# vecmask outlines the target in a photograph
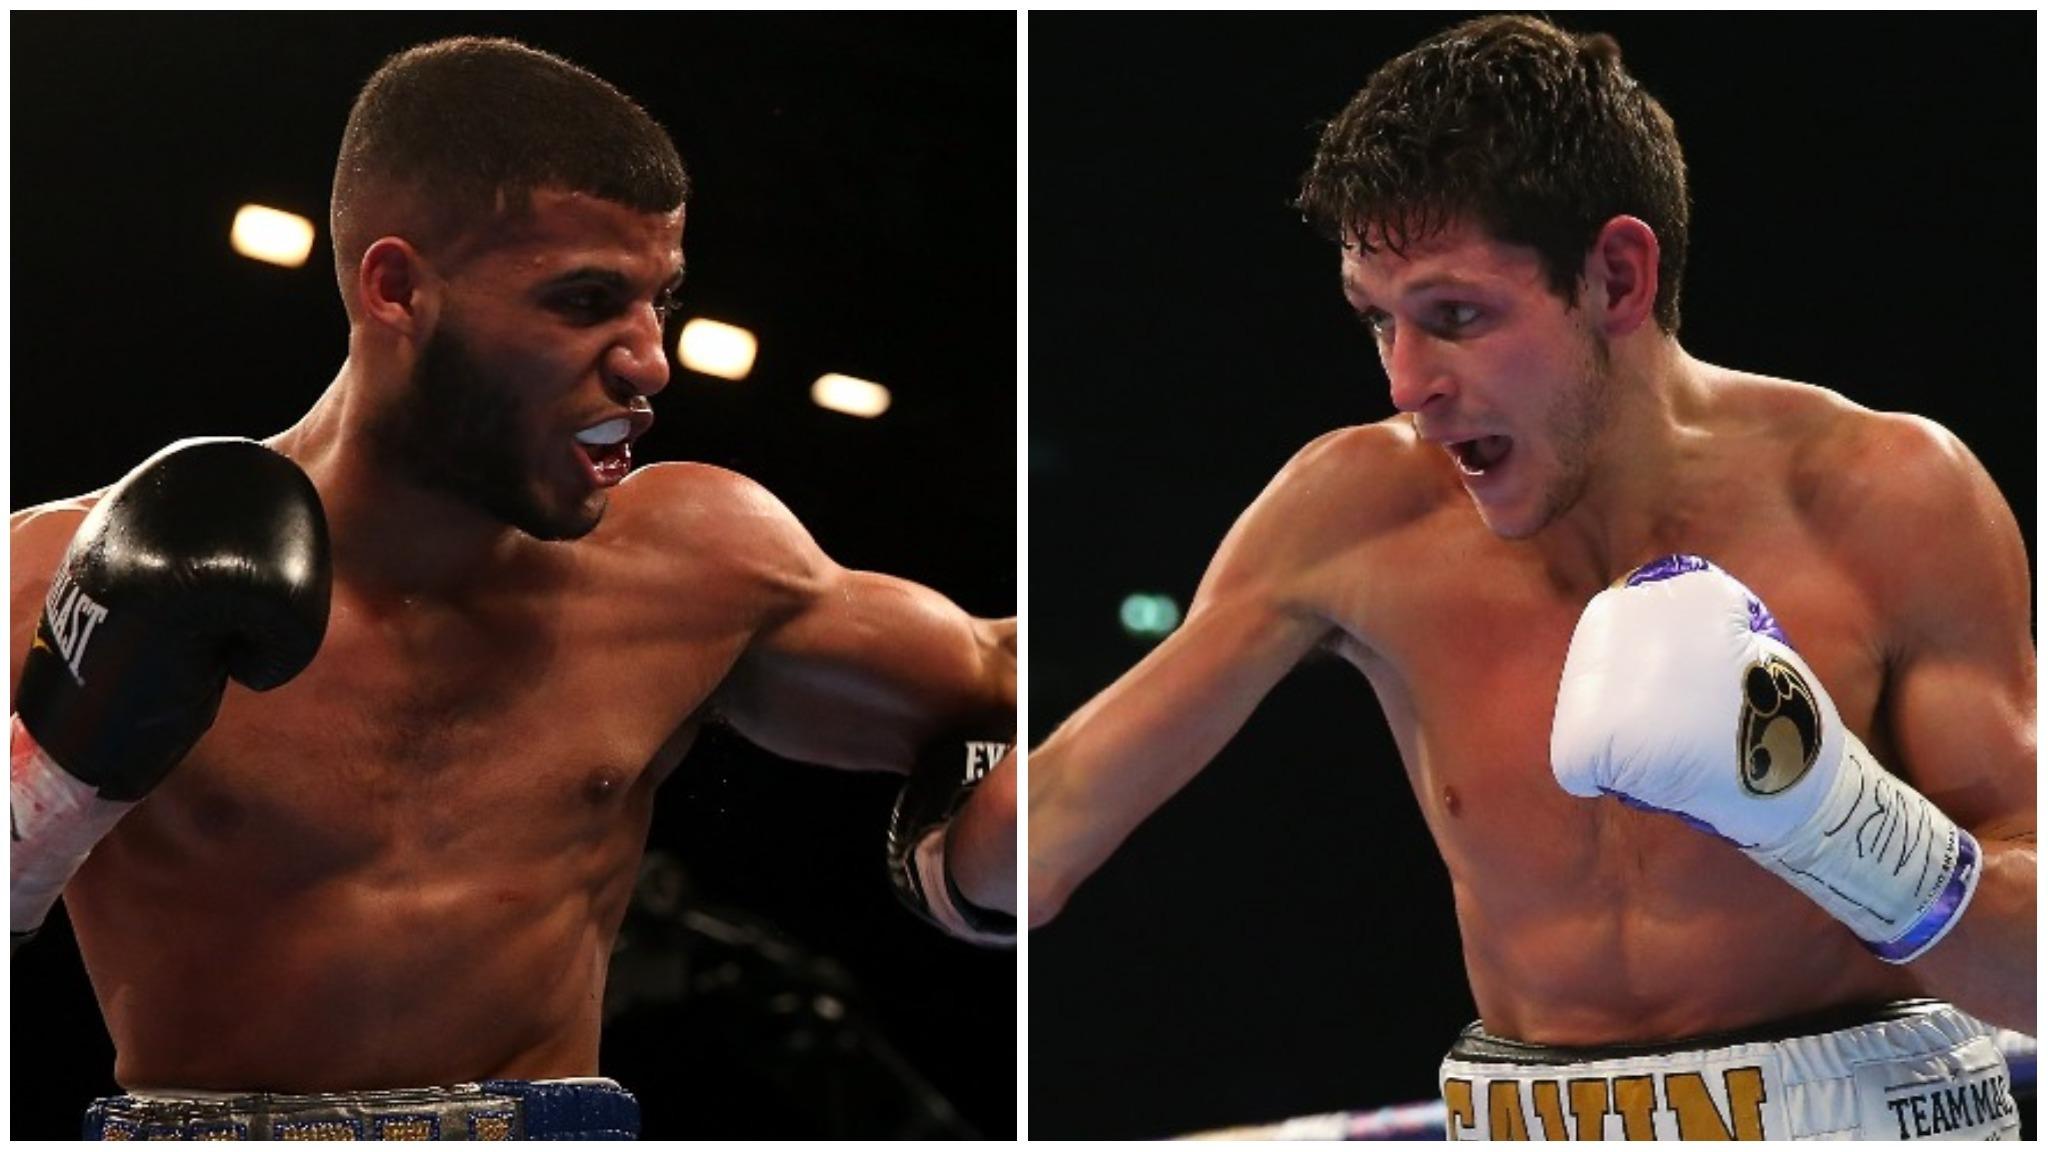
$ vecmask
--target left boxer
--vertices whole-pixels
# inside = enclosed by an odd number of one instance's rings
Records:
[[[181,441],[152,456],[106,493],[79,526],[52,581],[17,687],[11,729],[11,928],[14,947],[33,934],[94,845],[185,757],[216,717],[228,677],[257,692],[283,685],[310,664],[324,636],[329,612],[331,565],[325,519],[316,489],[296,464],[254,441],[222,438]]]

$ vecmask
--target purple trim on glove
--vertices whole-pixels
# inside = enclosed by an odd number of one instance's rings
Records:
[[[1623,582],[1627,588],[1657,582],[1692,572],[1721,570],[1703,557],[1689,554],[1671,554],[1646,563],[1628,575]],[[1791,643],[1773,615],[1753,593],[1747,593],[1750,632],[1764,634],[1791,648]]]
[[[1686,554],[1671,554],[1646,563],[1625,577],[1625,586],[1631,587],[1672,578],[1689,572],[1712,570],[1713,565],[1702,557]]]
[[[1638,799],[1625,793],[1602,787],[1601,792],[1615,798],[1628,807],[1641,811],[1675,817],[1696,830],[1733,844],[1737,843],[1705,821],[1683,812],[1654,805]]]
[[[1866,947],[1881,959],[1894,963],[1902,962],[1912,957],[1945,931],[1973,890],[1979,862],[1979,845],[1969,832],[1959,828],[1958,860],[1957,866],[1936,901],[1902,937],[1892,942],[1869,942]]]
[[[1754,594],[1748,595],[1749,618],[1750,632],[1768,635],[1787,647],[1791,647],[1790,641],[1772,614]]]

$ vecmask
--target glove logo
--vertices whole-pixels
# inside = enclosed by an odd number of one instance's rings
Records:
[[[1009,751],[1009,744],[1001,742],[965,741],[966,759],[961,784],[970,786],[982,779],[1002,758]]]
[[[1817,758],[1821,746],[1820,713],[1812,689],[1794,666],[1772,655],[1750,665],[1745,671],[1738,741],[1743,788],[1754,795],[1767,796],[1783,792],[1804,777]]]
[[[57,651],[74,680],[83,686],[82,662],[94,629],[106,617],[108,609],[84,593],[73,580],[67,569],[55,575],[46,596],[45,611],[35,639],[37,644],[43,644],[45,631],[55,641]]]

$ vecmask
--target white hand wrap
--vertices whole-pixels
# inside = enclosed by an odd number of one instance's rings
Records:
[[[1971,898],[1978,875],[1978,845],[1924,797],[1885,771],[1845,726],[1828,694],[1757,597],[1739,582],[1698,557],[1673,556],[1648,564],[1589,602],[1575,630],[1562,676],[1551,740],[1553,772],[1566,791],[1586,798],[1611,793],[1638,807],[1666,811],[1733,843],[1848,925],[1883,959],[1901,964],[1925,952],[1949,930]]]
[[[945,860],[946,829],[942,826],[924,834],[912,853],[911,866],[916,872],[919,890],[924,895],[924,910],[935,925],[956,938],[985,947],[1010,948],[1015,946],[1014,920],[1007,930],[993,929],[987,924],[990,914],[984,911],[973,915],[961,907],[958,891],[946,869]]]
[[[889,875],[899,898],[908,909],[946,933],[973,944],[991,947],[1015,947],[1015,915],[974,905],[956,886],[946,861],[948,831],[968,800],[1011,748],[1007,741],[946,737],[930,743],[898,794],[890,816],[886,841]]]
[[[11,832],[10,931],[16,944],[38,929],[67,884],[95,846],[136,803],[103,800],[93,787],[76,779],[43,752],[16,716],[11,721]]]

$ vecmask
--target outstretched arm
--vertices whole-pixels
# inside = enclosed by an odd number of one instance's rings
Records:
[[[1057,914],[1075,888],[1104,862],[1137,826],[1201,770],[1239,730],[1257,704],[1286,673],[1334,632],[1318,589],[1330,586],[1329,572],[1354,546],[1368,540],[1391,506],[1386,487],[1388,453],[1403,434],[1384,425],[1335,432],[1311,444],[1283,469],[1235,524],[1210,564],[1184,624],[1131,670],[1071,716],[1029,757],[1029,899],[1031,923],[1042,924]]]
[[[1221,750],[1271,688],[1316,645],[1325,630],[1317,620],[1276,606],[1250,589],[1232,588],[1226,579],[1219,590],[1198,596],[1184,624],[1139,664],[1081,708],[1031,754],[1029,778],[1029,906],[1032,925],[1043,924],[1057,914],[1075,888],[1105,862],[1138,825],[1182,787]]]
[[[979,940],[953,913],[960,910],[977,926],[982,912],[1015,915],[1016,798],[1014,765],[1004,759],[1015,733],[1016,621],[974,618],[933,590],[893,577],[843,568],[827,558],[787,510],[753,485],[739,482],[750,555],[771,595],[762,623],[720,690],[717,710],[742,736],[780,755],[832,767],[914,773],[898,800],[889,831],[891,871],[907,902],[951,932]]]
[[[719,712],[742,735],[779,755],[829,767],[905,772],[925,745],[945,732],[964,727],[987,728],[993,736],[1008,736],[1014,726],[1016,621],[974,618],[933,590],[894,577],[840,568],[812,546],[802,579],[792,582],[783,614],[755,638],[720,690]]]

